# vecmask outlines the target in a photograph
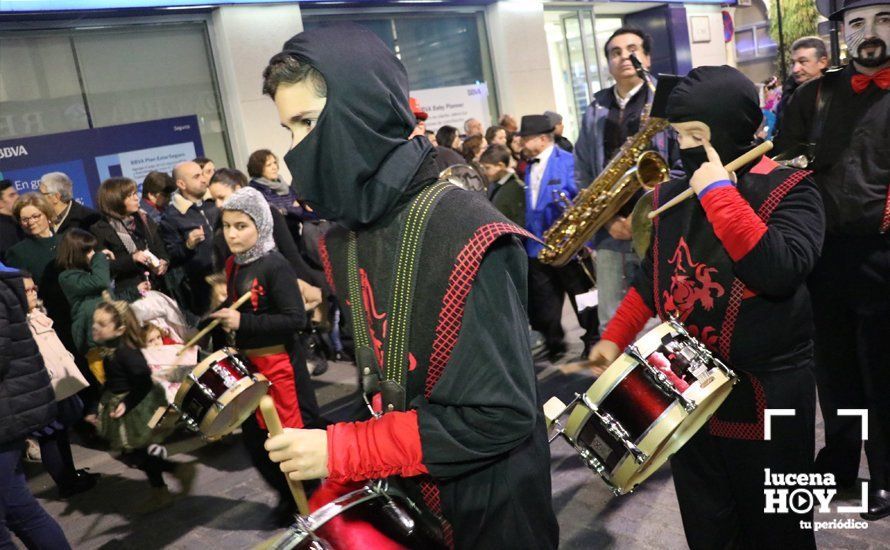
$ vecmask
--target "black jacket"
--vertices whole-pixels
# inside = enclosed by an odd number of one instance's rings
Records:
[[[183,266],[190,280],[203,283],[203,278],[213,271],[213,230],[216,226],[219,218],[219,209],[210,201],[204,201],[200,207],[175,192],[164,212],[163,220],[160,226],[160,234],[164,242],[173,266]],[[187,248],[186,243],[189,232],[199,227],[204,227],[205,239],[192,250]]]
[[[108,220],[103,218],[91,227],[90,231],[98,240],[98,250],[107,249],[114,253],[115,259],[110,262],[111,276],[117,292],[133,289],[144,279],[144,273],[148,270],[147,266],[138,263],[133,260],[132,255],[126,248],[121,239]],[[169,256],[155,224],[148,216],[135,215],[136,228],[131,237],[139,250],[147,249],[160,259],[169,260]]]
[[[33,338],[27,322],[27,300],[21,276],[18,271],[0,264],[0,451],[6,450],[6,445],[17,441],[51,421],[56,413],[55,400],[49,376],[36,343]]]
[[[24,234],[19,223],[11,216],[0,214],[0,260],[4,259],[7,250],[24,238]]]
[[[88,207],[82,205],[77,202],[72,200],[69,212],[58,228],[55,232],[60,235],[70,228],[78,228],[89,232],[91,226],[99,221],[102,218],[98,212]]]

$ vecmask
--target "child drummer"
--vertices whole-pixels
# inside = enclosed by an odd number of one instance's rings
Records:
[[[234,193],[223,205],[221,219],[224,236],[233,255],[226,261],[226,279],[228,298],[221,309],[210,315],[218,319],[237,349],[250,360],[254,367],[272,383],[269,393],[273,398],[283,426],[297,428],[304,427],[295,380],[295,369],[290,356],[291,348],[295,341],[294,336],[306,323],[305,313],[298,288],[296,275],[288,262],[275,248],[272,231],[272,217],[268,204],[259,192],[252,188],[242,188]],[[295,510],[283,473],[269,459],[263,448],[267,435],[264,422],[258,412],[242,425],[245,445],[253,463],[267,482],[279,492],[281,499],[276,514],[282,523],[289,523]],[[227,306],[249,291],[250,298],[239,310]],[[301,393],[312,390],[306,373],[301,379]],[[305,362],[296,365],[306,371]],[[314,404],[314,395],[309,400]]]
[[[801,529],[801,520],[812,520],[812,514],[765,513],[764,473],[810,473],[814,449],[815,385],[812,373],[813,349],[812,315],[805,280],[819,255],[824,229],[821,198],[807,173],[783,167],[763,156],[731,175],[722,166],[753,148],[752,140],[762,118],[754,85],[736,69],[725,67],[699,67],[677,82],[667,99],[667,118],[678,135],[685,176],[661,185],[654,192],[655,208],[692,186],[696,196],[660,214],[653,222],[652,242],[638,276],[589,358],[601,368],[611,363],[653,316],[678,318],[686,328],[740,376],[739,382],[712,419],[670,461],[687,540],[691,548],[759,547],[816,548],[812,529]],[[765,408],[795,410],[795,416],[771,419],[771,440],[764,440]]]

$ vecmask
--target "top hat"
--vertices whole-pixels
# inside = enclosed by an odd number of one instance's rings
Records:
[[[554,129],[554,125],[550,119],[544,115],[527,115],[522,117],[520,126],[520,130],[515,134],[519,136],[524,136],[553,133]]]

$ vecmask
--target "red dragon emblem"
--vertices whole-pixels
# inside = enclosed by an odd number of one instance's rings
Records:
[[[688,245],[682,236],[675,252],[669,263],[674,266],[674,271],[671,277],[670,291],[663,291],[664,309],[676,315],[680,321],[686,324],[688,318],[699,304],[705,311],[710,311],[715,306],[715,299],[725,295],[725,290],[723,286],[712,280],[712,276],[718,270],[703,263],[698,263],[693,261]],[[700,330],[695,326],[687,325],[690,333],[708,345],[716,344],[717,336],[713,327],[705,327]]]
[[[366,322],[369,329],[369,335],[374,353],[378,363],[382,368],[384,364],[384,360],[383,339],[386,339],[388,325],[386,312],[378,312],[372,287],[366,271],[360,267],[359,272],[363,303],[366,317]],[[409,371],[413,371],[416,366],[416,361],[412,353],[408,353],[409,367]],[[380,326],[380,333],[378,337],[377,327],[378,323]]]

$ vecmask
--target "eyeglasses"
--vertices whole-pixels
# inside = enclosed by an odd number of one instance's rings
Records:
[[[45,218],[45,215],[43,213],[39,213],[26,218],[24,217],[19,218],[22,225],[29,225],[33,223],[37,223],[41,218]]]

